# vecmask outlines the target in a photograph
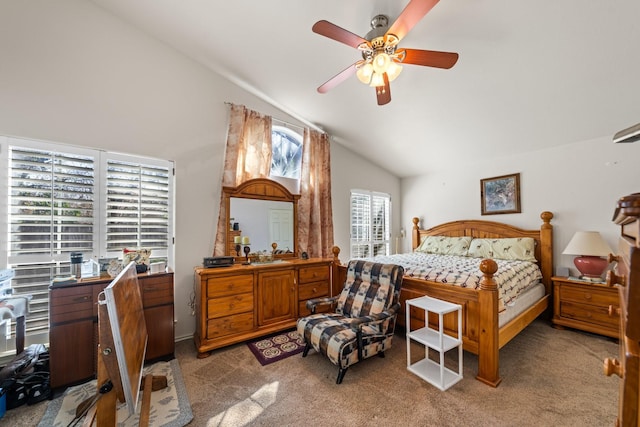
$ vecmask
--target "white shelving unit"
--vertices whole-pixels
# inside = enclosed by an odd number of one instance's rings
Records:
[[[463,355],[461,331],[462,331],[461,305],[451,303],[423,295],[423,297],[406,300],[407,360],[407,369],[443,391],[447,389],[462,379],[463,365]],[[457,311],[458,326],[457,331],[457,338],[443,333],[443,315]],[[410,314],[411,306],[424,310],[425,314],[425,327],[411,331]],[[411,339],[425,346],[425,357],[416,363],[411,364]],[[458,347],[458,372],[445,367],[445,353]],[[429,328],[428,316],[430,312],[438,314],[438,329]],[[439,352],[439,362],[435,362],[429,358],[429,349]]]

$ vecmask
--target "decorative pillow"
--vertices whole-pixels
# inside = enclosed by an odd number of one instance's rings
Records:
[[[471,241],[468,253],[469,257],[484,258],[492,258],[510,260],[516,260],[536,262],[535,255],[535,240],[532,238],[508,238],[484,239],[476,238]]]
[[[473,237],[459,237],[437,236],[426,236],[423,240],[420,245],[415,251],[443,255],[450,255],[467,256],[469,247]]]

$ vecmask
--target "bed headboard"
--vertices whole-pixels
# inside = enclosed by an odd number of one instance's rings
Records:
[[[551,221],[553,213],[544,210],[540,216],[543,222],[538,230],[527,230],[499,222],[480,220],[466,220],[447,222],[428,229],[419,229],[419,218],[413,217],[412,244],[412,249],[418,248],[424,236],[446,236],[455,237],[468,236],[476,238],[498,238],[531,237],[536,241],[535,250],[535,255],[543,275],[543,282],[549,294],[551,290],[551,277],[553,273],[553,237]]]

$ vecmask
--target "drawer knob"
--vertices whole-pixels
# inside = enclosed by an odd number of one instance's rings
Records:
[[[610,376],[613,374],[615,374],[622,378],[622,367],[620,363],[617,359],[613,358],[605,358],[603,365],[603,371],[606,376]]]
[[[592,295],[590,293],[586,293],[585,292],[584,297],[586,300],[590,300],[592,299]]]
[[[623,275],[617,275],[614,271],[610,270],[607,273],[606,277],[606,281],[607,285],[611,287],[615,285],[625,286],[626,282],[626,277]]]
[[[610,317],[618,317],[620,314],[620,309],[621,308],[610,305],[608,307],[608,313]]]
[[[608,256],[608,262],[609,264],[614,262],[618,262],[619,261],[619,257],[617,255],[613,254],[610,253]]]
[[[317,288],[313,288],[312,291],[314,294],[317,292]]]

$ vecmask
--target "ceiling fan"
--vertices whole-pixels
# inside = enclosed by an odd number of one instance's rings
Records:
[[[449,69],[458,61],[458,53],[413,49],[400,49],[397,45],[417,23],[421,19],[437,4],[439,0],[410,0],[395,22],[389,27],[387,15],[376,15],[371,22],[372,30],[363,38],[325,20],[317,21],[312,28],[313,32],[353,47],[361,51],[363,59],[359,60],[318,87],[318,92],[325,93],[355,74],[361,82],[375,88],[378,105],[388,104],[391,100],[389,81],[393,81],[400,73],[402,69],[401,64],[409,64]]]

